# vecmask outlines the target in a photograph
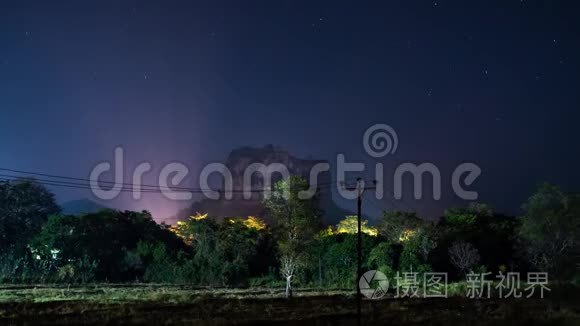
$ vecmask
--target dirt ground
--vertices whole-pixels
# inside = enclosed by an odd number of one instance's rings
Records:
[[[261,290],[243,290],[207,291],[184,288],[171,290],[161,287],[155,289],[155,295],[146,297],[142,289],[124,288],[120,290],[86,289],[43,288],[39,289],[0,289],[0,325],[93,325],[116,324],[153,325],[226,325],[249,324],[351,325],[357,323],[356,301],[351,294],[338,292],[305,292],[290,300],[283,298],[280,293]],[[362,305],[361,324],[366,325],[569,325],[580,325],[580,297],[567,295],[558,299],[495,299],[477,300],[462,298],[432,299],[398,299],[364,300]],[[53,297],[43,298],[49,292]]]

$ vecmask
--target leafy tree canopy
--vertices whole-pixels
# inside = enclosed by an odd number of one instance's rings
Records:
[[[4,248],[13,246],[24,249],[26,243],[33,235],[39,231],[42,225],[47,219],[51,215],[59,213],[60,209],[56,203],[53,194],[43,186],[31,179],[26,179],[15,181],[0,181],[0,245]]]

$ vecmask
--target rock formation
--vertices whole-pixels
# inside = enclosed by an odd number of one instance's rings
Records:
[[[291,175],[299,175],[309,180],[311,170],[314,165],[326,161],[296,158],[286,151],[272,145],[268,145],[262,148],[246,147],[239,148],[230,152],[225,164],[233,176],[233,189],[235,190],[233,199],[227,200],[222,197],[218,200],[204,199],[193,204],[188,213],[208,213],[211,217],[220,220],[225,217],[248,216],[260,216],[268,222],[269,218],[262,204],[263,195],[259,192],[252,193],[252,199],[244,199],[242,193],[244,172],[248,166],[254,163],[260,163],[267,165],[274,163],[279,163],[285,165]],[[322,219],[327,223],[334,223],[351,213],[340,208],[333,201],[329,186],[317,192],[320,207],[324,214]],[[262,189],[264,185],[262,177],[258,172],[251,177],[251,189]],[[318,184],[328,184],[332,183],[331,171],[318,174]],[[281,179],[282,175],[275,172],[272,176],[272,184]]]

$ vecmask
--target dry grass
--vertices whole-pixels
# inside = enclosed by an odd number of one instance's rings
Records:
[[[339,290],[297,289],[293,300],[285,300],[283,289],[257,288],[246,289],[202,288],[184,285],[140,284],[97,284],[90,286],[0,286],[0,324],[23,324],[40,321],[49,325],[65,325],[119,323],[153,325],[167,324],[176,325],[190,325],[195,323],[206,325],[247,323],[276,321],[283,323],[299,321],[303,324],[330,325],[339,323],[345,325],[356,322],[355,314],[356,308],[353,291]],[[541,324],[553,324],[580,325],[580,309],[578,292],[576,288],[564,296],[553,296],[549,299],[473,300],[460,297],[445,299],[391,299],[363,301],[363,318],[371,324],[381,324],[386,321],[392,325],[421,325],[430,324],[451,325],[460,324],[483,325],[528,325],[532,321],[537,321]]]
[[[267,288],[236,289],[226,288],[202,288],[185,285],[143,284],[97,284],[81,286],[53,285],[8,285],[0,286],[0,303],[9,303],[28,302],[32,303],[62,301],[82,301],[98,303],[141,302],[180,303],[189,303],[202,299],[218,298],[223,299],[265,299],[284,298],[284,290]],[[295,291],[295,297],[328,296],[348,296],[353,295],[354,291],[342,290],[299,289]]]

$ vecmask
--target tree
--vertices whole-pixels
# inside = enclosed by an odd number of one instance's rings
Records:
[[[43,186],[37,183],[32,179],[14,181],[0,181],[0,246],[3,248],[14,247],[20,251],[24,250],[26,244],[31,237],[39,231],[42,225],[48,218],[51,215],[59,213],[60,209],[56,203],[53,194]]]
[[[472,217],[472,218],[477,217],[490,217],[494,214],[492,209],[489,205],[482,203],[474,202],[470,202],[466,208],[450,208],[445,210],[445,217],[452,217],[455,215],[468,215]]]
[[[305,180],[297,176],[290,176],[289,178],[279,181],[275,184],[271,193],[264,201],[264,205],[274,220],[278,223],[279,233],[278,247],[279,251],[281,272],[286,281],[286,295],[288,298],[292,297],[292,281],[298,271],[303,268],[308,258],[308,248],[312,243],[320,225],[320,213],[318,209],[318,202],[316,196],[305,200],[299,196],[299,192],[308,190],[308,185]]]
[[[265,273],[273,260],[270,232],[267,226],[261,219],[251,216],[247,218],[225,218],[222,223],[218,223],[207,215],[198,213],[187,220],[178,222],[171,230],[176,234],[191,248],[193,255],[188,261],[194,271],[191,281],[204,285],[231,286],[245,286],[250,276],[257,276]]]
[[[494,214],[491,208],[485,204],[471,202],[467,208],[451,208],[445,210],[444,215],[439,224],[443,227],[449,236],[458,236],[463,239],[469,239],[469,241],[474,241],[473,237],[478,237],[481,232],[488,226],[491,221]]]
[[[355,214],[347,216],[336,225],[336,233],[343,233],[356,234],[358,231],[358,218]],[[367,234],[371,236],[377,236],[378,232],[376,228],[368,225],[368,220],[361,220],[361,232]]]
[[[357,234],[353,233],[339,233],[337,234],[326,234],[321,237],[321,260],[323,268],[324,282],[331,287],[348,288],[354,288],[357,275]],[[377,242],[377,237],[362,233],[362,249],[363,257],[371,257],[371,251]],[[375,256],[378,260],[367,260],[363,261],[363,269],[370,269],[371,264],[374,268],[377,263],[381,264],[385,261],[379,258],[380,253],[376,253]],[[387,256],[382,258],[388,259]]]
[[[382,272],[389,277],[393,277],[394,275],[393,257],[394,253],[391,243],[386,242],[382,242],[373,247],[369,254],[368,263],[370,268],[378,270]]]
[[[462,241],[455,241],[451,246],[448,251],[449,251],[449,256],[452,263],[455,266],[459,269],[461,273],[465,274],[467,271],[478,263],[480,258],[478,251],[469,243]]]
[[[425,223],[413,212],[391,211],[384,211],[378,227],[379,233],[391,242],[396,243],[400,242],[402,237],[404,237],[406,232],[411,232]]]
[[[260,220],[254,217],[250,217],[246,219],[237,218],[235,219],[226,219],[219,233],[218,244],[218,255],[223,258],[223,263],[221,271],[224,285],[242,286],[245,285],[250,275],[250,263],[257,254],[261,242],[264,241],[265,231],[265,224]]]
[[[183,239],[185,243],[191,247],[193,253],[191,262],[196,273],[193,280],[199,284],[218,286],[224,285],[224,279],[222,276],[222,271],[224,260],[222,253],[219,249],[220,231],[220,225],[213,219],[207,218],[207,214],[197,214],[186,221],[178,223],[177,227],[172,230]]]
[[[580,201],[578,196],[566,195],[558,188],[552,185],[543,184],[535,194],[531,196],[523,206],[525,214],[522,218],[522,223],[520,231],[520,236],[526,249],[529,263],[538,270],[563,273],[574,269],[571,253],[577,245],[580,216]]]
[[[62,267],[70,263],[81,264],[83,260],[99,263],[94,269],[95,279],[102,281],[132,281],[143,276],[126,263],[128,253],[135,250],[140,242],[162,242],[167,248],[169,252],[177,252],[184,249],[186,245],[165,227],[156,223],[147,211],[140,212],[104,210],[99,212],[80,216],[62,215],[53,215],[42,227],[41,231],[30,242],[29,246],[34,255],[45,261],[50,261],[58,267]]]
[[[401,254],[399,268],[403,272],[409,272],[413,271],[421,273],[427,272],[431,270],[431,266],[428,262],[428,258],[429,254],[437,245],[433,235],[424,226],[408,233],[400,241],[403,247]]]

